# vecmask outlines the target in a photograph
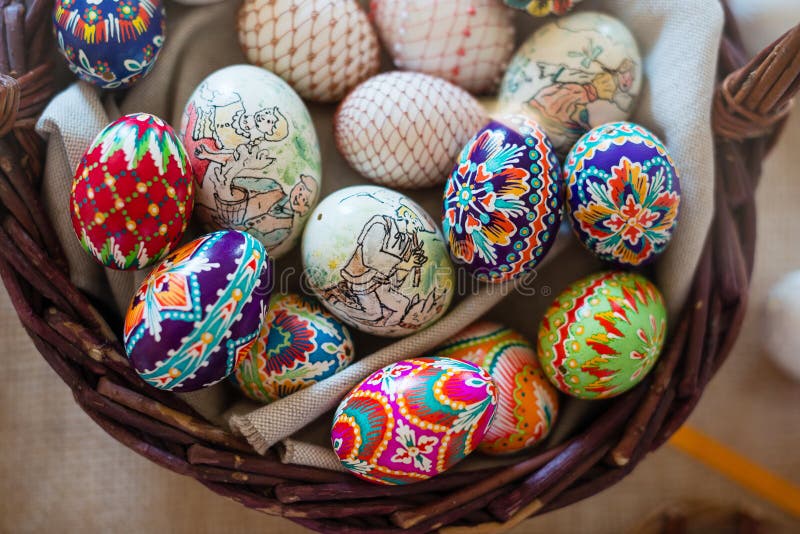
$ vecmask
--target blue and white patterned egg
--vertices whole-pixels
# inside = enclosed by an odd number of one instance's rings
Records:
[[[564,166],[564,175],[567,188],[567,205],[571,224],[576,235],[588,249],[601,259],[622,266],[642,266],[651,262],[666,249],[677,225],[681,194],[679,176],[672,159],[661,141],[647,129],[629,122],[616,122],[595,128],[583,136],[569,153]]]
[[[445,187],[443,218],[443,230],[453,261],[462,265],[477,279],[498,282],[508,281],[532,270],[547,253],[556,237],[561,218],[563,198],[558,158],[548,138],[536,123],[522,115],[507,115],[488,122],[464,147]]]
[[[69,63],[70,70],[83,80],[105,89],[123,89],[129,87],[150,72],[163,45],[165,30],[165,13],[162,0],[55,0],[53,19],[56,37],[60,51]]]
[[[216,384],[232,374],[256,343],[266,312],[272,287],[272,268],[263,245],[247,233],[233,230],[213,233],[197,239],[177,250],[156,267],[144,281],[133,298],[126,315],[124,330],[124,344],[131,364],[145,382],[159,389],[181,392],[193,391]]]
[[[251,399],[265,403],[272,402],[333,376],[352,362],[354,355],[353,343],[349,331],[316,301],[296,294],[274,295],[257,341],[252,350],[237,369],[231,379]]]

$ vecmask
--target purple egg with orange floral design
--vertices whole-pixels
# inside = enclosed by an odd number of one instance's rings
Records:
[[[595,128],[583,136],[568,154],[564,167],[564,177],[567,187],[567,205],[573,230],[586,247],[601,259],[622,266],[642,266],[651,262],[666,249],[677,226],[681,196],[680,181],[674,162],[662,142],[647,129],[629,122],[616,122]]]
[[[559,162],[548,137],[534,121],[522,115],[507,115],[490,121],[466,144],[445,186],[443,220],[443,229],[453,262],[463,265],[476,279],[494,282],[508,281],[533,270],[549,250],[557,234],[563,201]]]

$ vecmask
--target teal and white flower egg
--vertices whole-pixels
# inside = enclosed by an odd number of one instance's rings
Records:
[[[315,300],[296,294],[273,295],[269,309],[255,345],[230,379],[250,398],[259,402],[270,403],[333,376],[351,363],[354,357],[354,347],[349,331],[331,314],[325,310]]]

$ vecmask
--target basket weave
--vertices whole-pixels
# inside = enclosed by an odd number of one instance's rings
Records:
[[[607,411],[582,433],[555,448],[513,466],[466,473],[451,473],[411,486],[385,487],[368,484],[341,473],[282,464],[273,452],[258,457],[245,441],[205,422],[175,396],[146,386],[128,366],[119,340],[87,298],[71,284],[67,264],[38,194],[45,155],[44,144],[34,131],[35,120],[57,89],[51,62],[53,48],[49,19],[53,0],[5,0],[0,0],[0,201],[0,274],[22,323],[44,358],[71,389],[77,402],[94,421],[118,441],[161,466],[193,478],[218,493],[266,513],[284,516],[311,529],[328,532],[423,532],[447,526],[446,531],[481,531],[513,526],[529,516],[562,507],[592,495],[621,480],[649,452],[663,444],[691,413],[710,379],[724,362],[742,326],[753,265],[756,231],[754,195],[763,160],[780,131],[794,95],[800,87],[800,25],[747,63],[739,34],[729,11],[720,53],[719,82],[712,120],[716,137],[716,213],[684,312],[655,371],[639,386],[608,404]]]

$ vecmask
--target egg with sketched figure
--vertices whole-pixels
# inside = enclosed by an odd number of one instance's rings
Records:
[[[343,466],[357,477],[370,482],[387,485],[401,485],[423,481],[448,470],[474,451],[485,435],[494,415],[497,403],[497,392],[494,382],[486,371],[468,362],[448,358],[425,357],[400,361],[373,373],[347,395],[335,413],[331,433],[332,445]]]
[[[356,85],[378,72],[380,65],[378,39],[366,15],[355,0],[244,0],[239,12],[238,27],[240,44],[249,62],[270,70],[283,78],[305,99],[321,102],[338,102]]]
[[[192,215],[195,195],[192,168],[184,148],[172,128],[156,116],[140,113],[123,117],[111,123],[99,133],[80,161],[73,180],[70,199],[72,225],[82,247],[104,266],[119,270],[143,269],[156,263],[176,247],[182,238]]]
[[[333,376],[351,363],[354,357],[353,343],[347,328],[312,299],[293,293],[272,296],[268,312],[256,342],[251,350],[231,377],[233,381],[245,395],[254,400],[265,403],[272,402]]]
[[[611,16],[595,12],[577,12],[547,23],[531,35],[513,56],[502,83],[499,98],[501,107],[507,111],[528,114],[540,124],[559,154],[565,154],[581,135],[595,127],[608,122],[626,120],[633,111],[642,87],[642,59],[633,35],[623,23]]]
[[[653,368],[663,349],[667,331],[667,315],[664,300],[658,288],[649,280],[638,274],[619,271],[609,271],[588,276],[572,284],[559,295],[547,311],[539,327],[537,352],[543,369],[553,385],[566,394],[586,400],[603,399],[618,396],[639,384]]]
[[[303,266],[308,283],[324,306],[343,322],[361,331],[384,337],[398,337],[413,333],[432,324],[447,311],[455,291],[454,272],[441,233],[431,218],[420,206],[403,195],[391,190],[374,186],[354,186],[337,191],[323,200],[313,213],[304,233],[302,247]]]
[[[165,13],[162,0],[56,0],[53,13],[54,29],[59,50],[68,62],[70,70],[83,80],[104,89],[124,89],[130,87],[150,72],[163,46],[165,34]]]
[[[514,12],[495,0],[473,0],[466,2],[459,0],[372,0],[370,14],[378,30],[380,37],[398,69],[425,73],[445,79],[475,94],[491,93],[496,90],[514,47],[515,30],[511,17]]]
[[[492,455],[513,454],[542,442],[549,434],[557,418],[559,402],[557,392],[544,374],[533,348],[522,334],[498,324],[489,322],[479,322],[468,327],[433,351],[433,355],[467,361],[479,366],[488,372],[494,381],[498,392],[498,402],[494,419],[478,449],[484,453]]]
[[[632,123],[621,122],[607,124],[594,129],[582,137],[569,153],[564,166],[569,219],[575,234],[588,249],[601,259],[623,266],[639,267],[652,262],[665,251],[677,227],[681,197],[680,180],[674,162],[662,142],[648,130]]]
[[[233,65],[214,72],[199,85],[187,103],[182,120],[181,135],[195,171],[197,187],[196,217],[207,230],[230,229],[245,231],[259,239],[274,259],[280,258],[296,245],[309,214],[317,202],[321,185],[321,159],[317,134],[309,113],[302,100],[281,78],[261,68],[247,65]]]
[[[249,234],[233,230],[226,230],[203,236],[178,249],[155,268],[142,283],[132,300],[125,318],[124,331],[125,349],[132,366],[146,383],[160,389],[181,392],[189,392],[214,385],[232,374],[256,343],[266,312],[272,287],[272,268],[263,246]]]
[[[381,74],[366,81],[353,90],[341,104],[334,118],[334,135],[337,147],[344,158],[361,175],[378,184],[393,188],[416,189],[443,183],[461,148],[486,121],[487,117],[481,105],[466,91],[440,78],[419,73],[395,71]]]
[[[516,9],[525,10],[533,16],[562,15],[570,11],[581,0],[504,0],[505,4]]]
[[[477,279],[503,283],[532,271],[546,255],[557,236],[563,202],[563,188],[561,184],[559,161],[549,140],[536,123],[522,115],[506,115],[491,120],[465,145],[445,187],[442,226],[453,261],[462,265]]]

